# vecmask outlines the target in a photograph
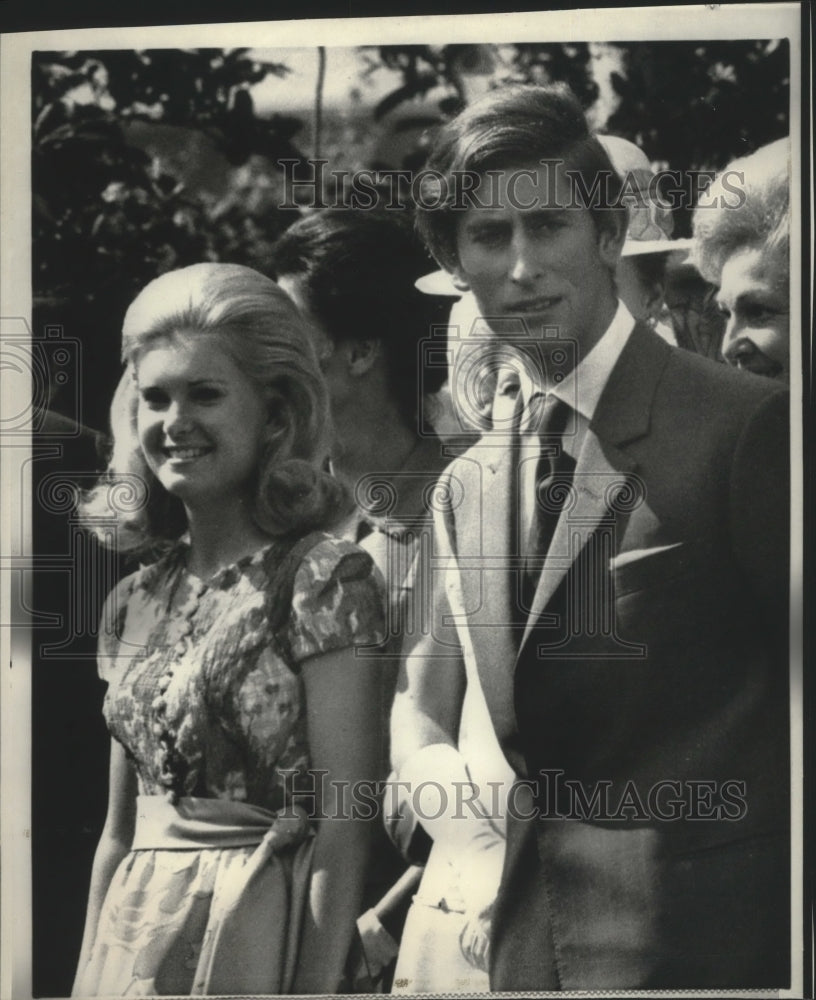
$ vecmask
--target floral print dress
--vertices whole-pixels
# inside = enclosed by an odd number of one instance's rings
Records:
[[[319,535],[293,568],[286,565],[291,543],[275,542],[203,582],[186,569],[188,546],[182,541],[164,557],[123,580],[108,599],[100,632],[99,672],[109,684],[103,711],[112,736],[123,745],[137,772],[140,796],[166,795],[172,802],[187,796],[242,802],[275,811],[289,804],[299,788],[311,789],[304,689],[298,665],[310,656],[357,645],[377,644],[383,640],[383,586],[369,556],[350,543]],[[200,968],[202,946],[210,934],[214,902],[252,855],[253,847],[131,850],[114,874],[101,913],[94,947],[74,989],[76,997],[203,993]],[[282,591],[280,577],[287,574],[292,580]],[[281,593],[292,599],[280,607]]]

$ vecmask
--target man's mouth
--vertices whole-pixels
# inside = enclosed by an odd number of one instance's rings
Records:
[[[507,311],[512,314],[537,314],[551,310],[561,302],[561,296],[541,296],[534,298],[526,299],[511,303],[507,306]]]

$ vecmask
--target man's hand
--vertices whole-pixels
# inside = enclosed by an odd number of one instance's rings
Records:
[[[469,963],[484,972],[488,971],[489,951],[493,911],[503,868],[506,841],[493,826],[482,823],[480,831],[462,858],[459,868],[459,886],[465,909],[465,922],[459,938],[462,952]]]
[[[490,942],[493,909],[495,904],[495,899],[478,912],[467,911],[465,917],[465,923],[459,937],[461,951],[468,962],[476,968],[484,972],[488,972]]]

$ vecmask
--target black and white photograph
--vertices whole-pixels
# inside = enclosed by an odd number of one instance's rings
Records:
[[[1,819],[0,998],[344,995],[350,993],[813,997],[812,857],[806,832],[807,677],[808,410],[812,391],[810,86],[803,4],[771,3],[160,24],[0,30],[0,377]]]

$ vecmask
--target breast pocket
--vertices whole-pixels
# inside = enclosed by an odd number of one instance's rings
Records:
[[[641,591],[659,587],[670,581],[694,574],[694,562],[690,545],[683,543],[672,544],[625,551],[610,559],[609,566],[614,585],[615,593],[618,598]]]
[[[684,543],[652,547],[622,553],[610,560],[610,573],[614,595],[616,623],[622,637],[648,645],[651,650],[672,645],[687,649],[700,643],[720,641],[725,622],[723,618],[723,594],[729,592],[729,581],[726,567],[711,558],[704,558],[695,543]]]

